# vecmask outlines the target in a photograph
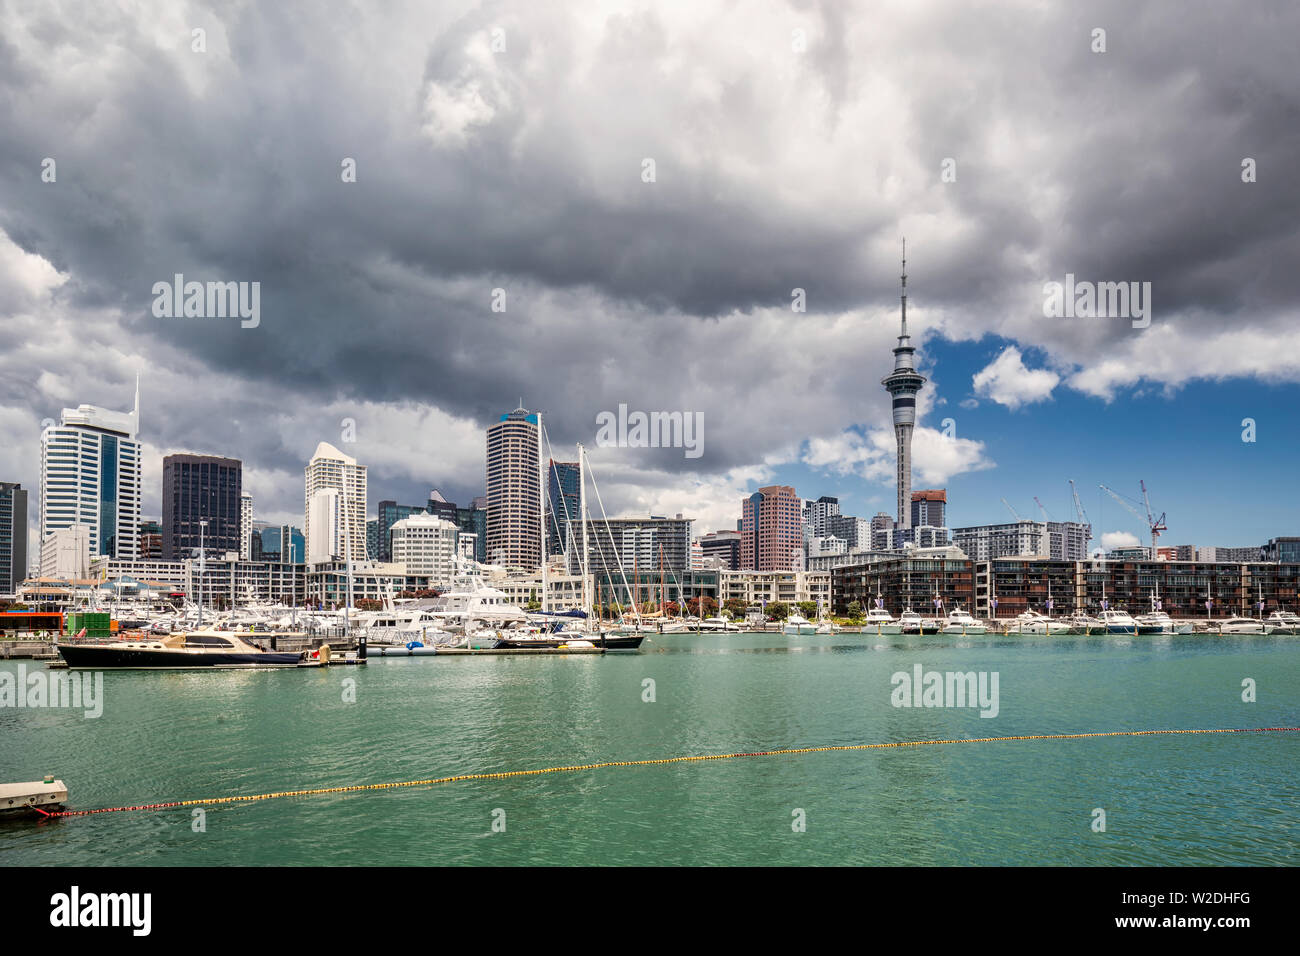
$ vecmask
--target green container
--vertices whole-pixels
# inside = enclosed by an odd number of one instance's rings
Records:
[[[106,638],[112,636],[110,614],[103,612],[86,613],[68,612],[65,618],[65,624],[64,635],[70,637],[75,637],[84,626],[86,631],[85,638]]]

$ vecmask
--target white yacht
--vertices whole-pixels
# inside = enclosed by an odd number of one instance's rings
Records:
[[[865,623],[863,627],[863,631],[874,631],[878,634],[902,634],[902,628],[901,623],[895,620],[889,612],[882,608],[873,608],[867,611]]]
[[[1008,627],[1008,633],[1012,633],[1036,635],[1049,635],[1070,633],[1073,629],[1071,622],[1063,619],[1053,619],[1041,613],[1030,610],[1026,610],[1018,615]]]
[[[1137,618],[1137,622],[1140,633],[1167,634],[1189,634],[1193,632],[1193,625],[1191,621],[1175,622],[1165,611],[1159,610],[1150,612]]]
[[[943,626],[943,622],[936,619],[925,619],[916,611],[909,609],[902,612],[899,619],[900,633],[905,634],[930,634],[939,633]]]
[[[1271,633],[1271,629],[1267,623],[1261,619],[1241,617],[1234,617],[1218,622],[1218,634],[1266,634]],[[1212,621],[1211,627],[1213,631],[1214,626]]]
[[[1116,609],[1107,609],[1100,612],[1099,621],[1104,629],[1104,633],[1115,634],[1123,634],[1136,635],[1138,627],[1137,622],[1128,612]]]
[[[816,633],[817,629],[817,625],[797,613],[793,613],[788,616],[782,628],[782,632],[787,635],[811,635]]]
[[[1271,633],[1290,634],[1300,634],[1300,616],[1293,612],[1278,610],[1271,613],[1265,624],[1271,627]]]
[[[722,632],[739,632],[743,629],[730,619],[719,616],[704,619],[700,624],[700,629],[705,631]]]
[[[967,611],[962,609],[958,606],[948,614],[947,622],[941,633],[952,634],[963,634],[978,635],[987,633],[985,625],[978,621]]]

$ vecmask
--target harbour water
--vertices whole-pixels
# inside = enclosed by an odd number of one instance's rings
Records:
[[[651,637],[641,653],[599,656],[380,659],[363,668],[202,672],[105,672],[103,716],[90,720],[74,709],[0,707],[0,781],[36,780],[51,772],[68,784],[73,808],[103,807],[624,760],[879,742],[1120,730],[1300,726],[1300,637],[890,637],[844,636],[690,635]],[[25,817],[0,821],[0,865],[256,865],[835,864],[1295,865],[1298,861],[1300,734],[1272,733],[1017,741],[777,756],[629,767],[208,806],[201,833],[189,808],[102,814],[38,823]],[[998,716],[984,719],[977,708],[893,707],[891,677],[919,665],[926,671],[998,673]],[[1242,702],[1245,679],[1256,682],[1257,702]],[[1095,809],[1105,810],[1105,832],[1094,832]]]

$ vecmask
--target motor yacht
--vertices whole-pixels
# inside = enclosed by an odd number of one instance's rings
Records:
[[[951,634],[961,634],[978,635],[987,633],[986,626],[973,617],[970,613],[958,606],[948,614],[947,622],[942,629],[942,633]]]

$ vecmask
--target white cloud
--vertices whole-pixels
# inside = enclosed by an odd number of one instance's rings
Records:
[[[1104,532],[1100,538],[1103,549],[1108,550],[1120,548],[1138,547],[1141,543],[1139,538],[1131,532],[1120,531]]]
[[[1047,369],[1031,370],[1024,365],[1021,352],[1013,346],[1009,346],[996,359],[973,377],[973,385],[975,393],[1013,409],[1050,398],[1053,390],[1060,381],[1060,376]]]
[[[815,437],[808,441],[801,460],[805,465],[838,475],[857,475],[870,481],[893,482],[895,475],[895,439],[892,429],[876,428],[865,433],[850,429],[836,435]],[[993,462],[984,457],[984,442],[946,436],[939,430],[918,425],[913,434],[913,463],[914,483],[918,486],[944,484],[956,475],[995,467]]]

